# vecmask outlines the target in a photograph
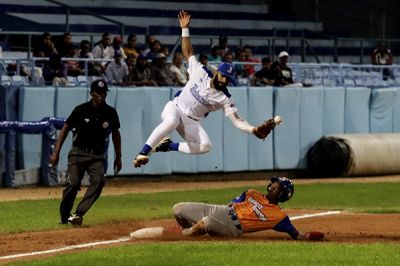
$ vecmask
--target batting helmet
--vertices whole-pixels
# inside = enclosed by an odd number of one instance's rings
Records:
[[[270,182],[269,187],[272,183],[277,182],[280,184],[280,189],[279,200],[280,202],[284,202],[288,200],[293,196],[294,192],[294,186],[291,180],[286,177],[281,177],[273,176],[271,179],[271,184]]]

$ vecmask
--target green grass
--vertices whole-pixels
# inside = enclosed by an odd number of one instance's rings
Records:
[[[11,265],[106,265],[184,265],[230,265],[350,265],[399,265],[400,259],[399,246],[391,244],[357,244],[307,243],[294,242],[260,243],[219,242],[208,241],[203,243],[199,242],[187,242],[149,243],[128,245],[114,248],[98,249],[71,254],[66,254],[41,260],[16,263]]]
[[[171,218],[171,207],[176,203],[182,201],[196,201],[220,204],[225,204],[248,188],[240,188],[172,192],[141,194],[131,194],[116,196],[102,196],[95,204],[85,217],[85,224],[93,225],[115,221]],[[339,210],[348,210],[360,212],[383,213],[400,213],[400,197],[396,196],[400,188],[400,183],[360,184],[320,184],[298,185],[295,188],[294,198],[281,206],[285,208],[301,208]],[[24,200],[11,202],[0,202],[0,233],[4,233],[53,229],[62,229],[63,225],[58,225],[59,218],[58,209],[60,200]],[[266,187],[253,187],[263,192]]]

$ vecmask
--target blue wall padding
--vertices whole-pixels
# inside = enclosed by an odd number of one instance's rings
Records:
[[[77,87],[72,89],[65,87],[56,87],[55,112],[55,116],[62,118],[67,118],[72,112],[75,107],[87,101],[87,93],[88,89],[83,87]],[[66,171],[68,163],[68,153],[71,148],[72,144],[72,132],[69,132],[68,136],[63,145],[62,149],[60,153],[60,158],[58,166],[58,171]]]
[[[345,109],[345,133],[369,133],[370,128],[369,123],[369,109],[371,89],[363,87],[355,87],[350,88],[346,88]]]
[[[231,122],[229,118],[225,117],[223,124],[223,157],[224,171],[240,171],[248,169],[248,147],[247,134],[234,127]],[[236,87],[230,89],[230,93],[232,94],[232,98],[238,110],[239,115],[245,118],[248,116],[247,113],[248,108],[247,101],[247,87]]]
[[[248,116],[244,118],[252,125],[256,126],[273,117],[273,87],[250,87],[248,90]],[[273,140],[274,134],[273,132],[263,141],[252,135],[248,135],[248,158],[249,170],[254,170],[273,169]]]
[[[372,90],[371,96],[370,109],[370,133],[393,133],[393,108],[396,101],[397,90],[393,88],[388,88],[386,89],[376,89]]]
[[[197,155],[190,154],[175,152],[171,152],[169,153],[164,153],[153,155],[156,156],[161,156],[167,160],[170,158],[171,162],[172,171],[179,173],[191,173],[189,172],[196,173],[198,170],[198,158],[201,158]],[[178,133],[175,129],[170,136],[174,142],[186,142]],[[173,99],[176,92],[183,88],[175,88],[171,89],[171,99]],[[201,123],[203,124],[204,120]]]
[[[314,144],[319,138],[323,136],[323,106],[324,100],[323,95],[324,89],[321,87],[314,87],[310,88],[306,88],[302,89],[301,95],[300,116],[300,160],[298,168],[303,169],[307,168],[307,152]]]
[[[301,88],[275,88],[275,115],[280,115],[283,119],[282,125],[275,129],[274,136],[274,169],[292,169],[297,168],[300,160],[300,112]]]
[[[122,145],[122,167],[121,174],[141,174],[143,168],[134,168],[132,161],[133,159],[140,150],[144,143],[143,139],[145,138],[142,131],[142,125],[144,124],[143,117],[143,109],[145,96],[144,93],[144,89],[132,88],[118,88],[116,108],[119,115],[121,126],[120,133],[121,131]]]
[[[161,122],[161,114],[164,108],[165,104],[169,101],[170,97],[170,88],[165,88],[159,87],[157,88],[144,88],[144,99],[143,110],[144,108],[143,117],[143,134],[144,138],[142,144],[143,145],[152,132]],[[170,156],[159,156],[162,154],[154,154],[151,156],[149,164],[143,167],[143,173],[150,174],[166,174],[171,173],[171,163]]]
[[[345,114],[344,116],[345,102],[345,87],[333,87],[331,88],[325,88],[323,92],[323,99],[324,97],[323,106],[323,135],[336,134],[344,134],[344,120]]]
[[[397,92],[397,97],[396,95],[395,102],[393,108],[393,132],[396,133],[400,133],[400,87],[396,87],[398,88],[395,88]]]
[[[45,117],[54,116],[55,96],[55,88],[51,87],[22,87],[20,91],[19,104],[19,121],[38,121]],[[22,151],[18,154],[24,154],[21,162],[21,167],[27,169],[40,167],[41,151],[42,136],[38,135],[22,134]]]

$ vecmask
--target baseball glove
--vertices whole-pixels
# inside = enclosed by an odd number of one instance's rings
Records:
[[[324,239],[324,233],[316,231],[310,231],[305,234],[305,238],[310,241],[323,241]]]
[[[253,134],[257,137],[261,139],[265,139],[270,133],[274,128],[282,122],[282,118],[278,115],[266,121],[253,129]]]

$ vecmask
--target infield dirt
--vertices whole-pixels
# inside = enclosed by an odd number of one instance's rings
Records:
[[[166,220],[138,221],[124,221],[108,224],[85,226],[76,229],[70,226],[60,226],[59,230],[40,232],[27,232],[15,234],[0,234],[0,256],[39,251],[86,243],[116,239],[129,236],[130,232],[146,227],[159,226],[169,227],[175,225],[173,218]],[[400,244],[400,214],[365,214],[344,212],[336,215],[303,219],[294,221],[294,225],[302,231],[314,230],[324,232],[326,237],[325,241],[334,242],[362,243],[377,242],[383,242]],[[265,180],[260,180],[205,182],[190,182],[160,181],[144,182],[121,180],[110,180],[104,190],[102,195],[113,195],[131,193],[145,193],[180,190],[187,190],[246,186],[248,187],[261,186],[266,184]],[[42,188],[0,189],[0,201],[7,201],[25,199],[61,198],[62,187],[54,188]],[[295,179],[296,184],[330,182],[400,182],[400,176],[386,176],[382,177],[365,178],[321,179]],[[285,234],[272,231],[265,231],[249,234],[237,239],[230,239],[230,241],[286,241],[290,238]],[[218,241],[225,241],[226,239],[206,237],[194,238],[188,238],[175,234],[170,234],[157,239],[147,240],[129,240],[129,244],[141,243],[145,241],[206,241],[212,239]],[[315,210],[286,210],[290,216],[320,212]],[[6,262],[0,260],[0,264]],[[84,193],[85,189],[79,192]]]

